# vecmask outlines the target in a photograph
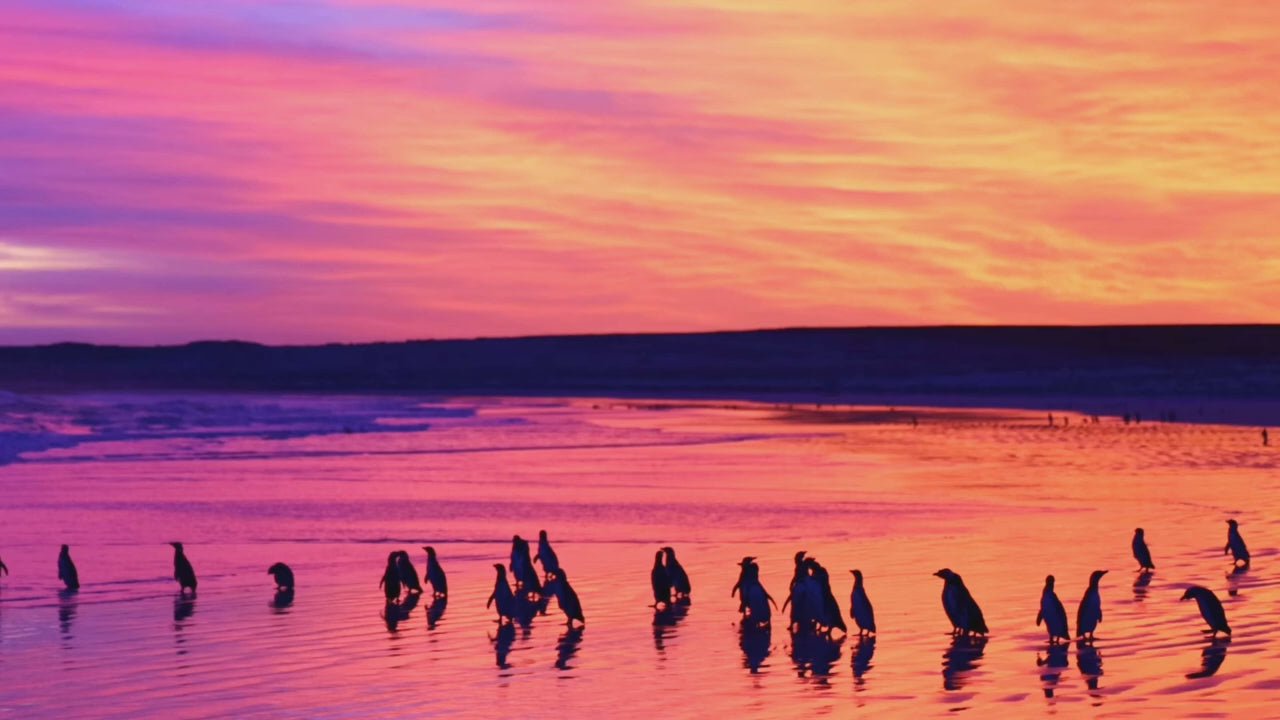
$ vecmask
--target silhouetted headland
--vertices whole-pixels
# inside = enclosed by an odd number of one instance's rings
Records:
[[[1022,407],[1170,418],[1189,422],[1280,423],[1280,325],[1189,325],[1061,327],[1036,326],[792,329],[705,333],[559,336],[303,346],[269,346],[237,341],[197,342],[179,346],[133,347],[72,344],[0,348],[0,388],[21,392],[132,390],[416,392],[462,395],[533,395],[743,399],[912,405]]]

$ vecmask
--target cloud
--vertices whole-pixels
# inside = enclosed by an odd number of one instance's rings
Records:
[[[534,0],[356,0],[133,4],[94,0],[15,0],[0,20],[0,155],[0,340],[81,339],[148,342],[224,337],[281,342],[834,324],[1269,320],[1280,298],[1272,252],[1280,209],[1280,100],[1280,10],[1259,2],[1211,8],[1187,1],[1147,6],[990,0],[943,7],[917,0],[865,3],[624,0],[592,4]]]

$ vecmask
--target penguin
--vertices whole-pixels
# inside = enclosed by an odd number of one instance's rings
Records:
[[[654,564],[651,571],[651,583],[654,600],[654,608],[670,606],[672,584],[663,563],[664,557],[664,552],[660,550],[655,553]]]
[[[558,557],[550,545],[546,530],[540,530],[539,534],[538,547],[534,562],[542,565],[544,575],[548,580],[554,576],[555,571],[559,569]]]
[[[1143,528],[1136,528],[1132,542],[1132,550],[1134,558],[1140,563],[1140,570],[1153,570],[1155,566],[1153,564],[1150,552],[1145,542],[1145,537]]]
[[[514,535],[512,543],[511,560],[511,571],[516,583],[516,588],[528,595],[542,595],[541,583],[537,574],[534,570],[528,542],[523,539],[518,535]]]
[[[393,602],[399,599],[401,591],[401,586],[400,575],[398,567],[398,552],[394,551],[389,554],[386,567],[379,586],[384,590],[384,596],[388,602]]]
[[[1238,567],[1242,561],[1244,567],[1248,567],[1250,560],[1250,555],[1240,534],[1237,521],[1235,519],[1227,520],[1229,526],[1227,543],[1224,549],[1224,554],[1230,552],[1233,556],[1234,562]]]
[[[69,554],[69,546],[64,543],[61,547],[58,559],[58,576],[65,584],[67,590],[75,591],[79,589],[80,583],[76,567]],[[194,575],[193,577],[193,588],[194,586]]]
[[[971,633],[986,635],[988,631],[982,612],[958,574],[944,568],[933,574],[945,580],[942,595],[942,602],[946,613],[953,626],[953,634],[967,635]]]
[[[676,558],[673,548],[664,546],[666,569],[677,598],[688,598],[691,592],[691,584],[688,575]]]
[[[493,565],[496,575],[493,593],[489,596],[486,608],[496,605],[499,623],[508,622],[514,619],[515,611],[515,599],[507,580],[505,568],[501,563]]]
[[[776,603],[759,581],[759,567],[753,561],[743,565],[744,577],[742,584],[742,594],[746,609],[749,614],[750,623],[757,627],[770,625],[771,616],[770,603],[776,607]]]
[[[276,585],[278,591],[292,591],[294,588],[294,574],[289,566],[281,562],[277,562],[267,569],[267,573],[273,575]]]
[[[747,610],[745,589],[743,584],[749,573],[748,567],[754,563],[755,556],[745,556],[739,564],[740,572],[737,580],[731,589],[731,598],[738,594],[740,602],[739,612],[745,615]]]
[[[555,581],[555,595],[559,605],[567,617],[566,625],[572,628],[575,619],[585,625],[585,621],[579,599],[576,593],[567,581],[567,576],[564,570],[561,568],[556,570]]]
[[[806,551],[795,552],[793,574],[789,584],[788,596],[782,607],[784,611],[791,607],[789,618],[791,630],[795,630],[805,625],[815,618],[810,614],[811,606],[811,591],[815,588],[808,582],[809,576],[809,566],[806,561]]]
[[[859,636],[876,633],[876,629],[873,608],[865,590],[863,576],[860,570],[855,569],[850,571],[854,578],[854,584],[850,599],[850,615],[859,628]]]
[[[433,597],[439,598],[447,595],[447,583],[445,574],[439,562],[434,548],[430,546],[424,546],[427,556],[427,561],[425,575],[433,590]]]
[[[419,576],[407,552],[399,550],[396,554],[396,567],[401,583],[409,593],[419,594],[423,590],[421,585]]]
[[[1212,591],[1206,588],[1194,585],[1187,588],[1180,600],[1195,599],[1202,617],[1211,628],[1213,636],[1216,637],[1218,632],[1225,632],[1228,636],[1232,633],[1225,616],[1225,611],[1220,601]]]
[[[1063,606],[1054,589],[1055,579],[1053,575],[1047,575],[1040,603],[1040,609],[1036,618],[1037,627],[1043,622],[1048,632],[1050,645],[1055,645],[1059,639],[1069,642],[1071,638],[1068,628],[1068,620]]]
[[[189,588],[195,595],[197,584],[197,579],[193,567],[185,555],[182,542],[171,542],[170,544],[174,549],[174,576],[180,585],[180,593],[184,593]]]
[[[1077,617],[1077,636],[1082,638],[1086,637],[1092,641],[1095,628],[1103,619],[1098,585],[1100,580],[1108,571],[1104,570],[1098,570],[1091,573],[1089,585],[1079,605]]]
[[[815,560],[813,564],[812,576],[819,588],[819,597],[821,606],[820,624],[825,628],[825,632],[828,636],[837,628],[847,635],[847,627],[831,587],[828,571]]]

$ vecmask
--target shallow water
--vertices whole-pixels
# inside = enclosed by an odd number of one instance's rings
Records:
[[[1207,425],[1103,422],[1048,426],[1044,414],[1003,411],[789,412],[774,407],[574,401],[120,395],[64,398],[5,398],[2,438],[17,461],[0,467],[0,556],[12,571],[0,584],[0,716],[131,717],[279,716],[334,717],[814,716],[987,714],[1267,716],[1280,680],[1276,539],[1280,534],[1275,448],[1261,448],[1254,430]],[[853,567],[863,570],[881,631],[875,641],[793,639],[780,622],[766,635],[741,636],[730,590],[742,555],[758,556],[764,584],[782,604],[795,551],[803,549],[827,566],[846,612]],[[527,627],[499,629],[486,605],[495,562],[506,562],[512,533],[534,538],[546,528],[585,608],[586,629],[568,633],[555,603]],[[1110,569],[1101,584],[1104,616],[1094,646],[1050,651],[1035,618],[1044,575],[1053,573],[1071,619],[1093,569]],[[388,550],[407,549],[421,572],[426,544],[435,545],[450,579],[448,603],[386,609],[377,585]],[[939,600],[941,566],[962,574],[992,628],[986,643],[953,643]],[[691,606],[654,617],[647,576],[658,546],[674,545],[695,586]],[[1235,636],[1230,641],[1206,641],[1194,603],[1177,600],[1190,583],[1207,585],[1223,600]],[[1228,517],[1237,517],[1255,558],[1249,571],[1234,575],[1222,553]],[[195,600],[177,597],[169,541],[182,540],[201,580]],[[292,603],[276,608],[268,565],[288,561],[299,578]],[[79,593],[59,593],[55,556],[69,542],[84,585]],[[1144,526],[1158,569],[1144,580],[1129,553],[1132,528]]]

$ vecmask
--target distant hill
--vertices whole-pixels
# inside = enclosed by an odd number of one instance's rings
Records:
[[[267,346],[243,342],[198,342],[180,346],[130,347],[77,344],[0,348],[0,389],[24,392],[143,389],[192,390],[369,392],[404,391],[461,394],[530,394],[733,397],[738,396],[1007,396],[1182,397],[1280,399],[1280,325],[1224,325],[1220,326],[975,327],[792,329],[710,333],[561,336],[308,346]]]

